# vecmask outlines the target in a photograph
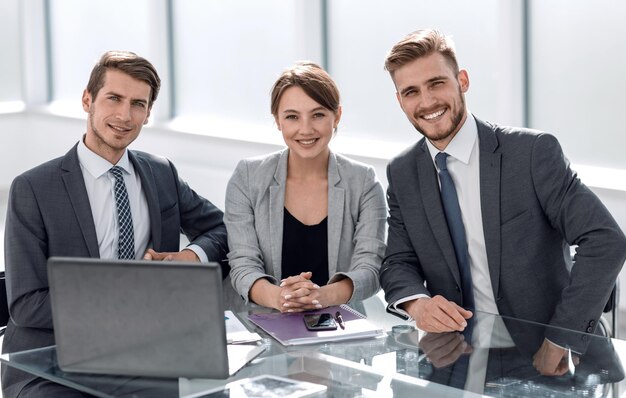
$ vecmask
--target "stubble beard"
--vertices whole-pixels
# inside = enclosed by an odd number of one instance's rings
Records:
[[[452,123],[449,129],[442,132],[443,133],[436,134],[438,133],[430,134],[427,132],[428,130],[420,127],[419,118],[414,115],[411,122],[416,130],[422,135],[432,142],[436,142],[445,140],[449,138],[452,134],[457,132],[463,119],[465,111],[465,102],[464,97],[460,89],[459,90],[460,106],[455,114],[452,115]]]
[[[95,105],[92,104],[89,111],[89,123],[95,139],[97,146],[102,149],[106,151],[111,152],[123,151],[128,145],[123,145],[114,146],[114,143],[108,143],[103,135],[100,131],[96,126],[95,121]]]

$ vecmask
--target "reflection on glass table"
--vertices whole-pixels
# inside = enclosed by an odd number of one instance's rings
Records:
[[[377,370],[385,370],[455,388],[495,397],[602,397],[610,394],[625,391],[623,362],[626,357],[626,342],[609,338],[564,330],[557,331],[570,338],[580,338],[588,343],[585,353],[570,352],[567,361],[568,371],[563,376],[541,376],[533,366],[533,357],[548,331],[556,331],[548,326],[477,312],[475,316],[474,330],[470,338],[459,333],[426,334],[412,327],[402,326],[394,328],[385,339],[341,344],[327,344],[320,347],[318,352],[366,364]]]
[[[386,337],[291,347],[284,347],[260,331],[266,350],[262,355],[229,379],[223,380],[195,379],[157,379],[153,378],[94,375],[62,372],[57,366],[55,346],[1,356],[3,363],[100,397],[218,397],[231,396],[223,387],[240,379],[271,375],[323,385],[328,388],[319,396],[338,397],[401,397],[426,396],[430,397],[481,396],[510,397],[559,397],[564,396],[601,397],[625,391],[623,362],[626,358],[626,342],[618,340],[563,330],[556,330],[543,325],[477,312],[470,337],[455,333],[425,334],[399,319],[383,314],[384,308],[365,307],[368,317],[383,323],[388,331]],[[582,339],[587,342],[585,352],[572,352],[568,360],[568,371],[564,376],[548,377],[539,375],[532,365],[532,358],[546,335],[555,331],[570,338]],[[241,313],[240,318],[245,319],[247,313]]]
[[[433,384],[419,379],[398,374],[377,371],[366,365],[308,350],[289,352],[258,359],[231,378],[224,380],[194,379],[166,379],[135,377],[93,375],[61,372],[57,367],[55,347],[47,347],[42,349],[33,350],[2,356],[3,362],[73,388],[101,397],[229,397],[228,392],[223,391],[225,385],[237,380],[265,375],[274,375],[295,380],[323,385],[328,389],[321,396],[336,397],[368,397],[411,396],[422,391],[429,397],[449,397],[449,387]]]

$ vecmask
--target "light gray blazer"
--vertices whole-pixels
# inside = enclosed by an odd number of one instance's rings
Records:
[[[287,174],[288,148],[262,157],[242,160],[237,166],[227,186],[225,202],[225,223],[228,231],[230,274],[233,286],[247,303],[249,291],[256,279],[265,278],[274,283],[281,279],[281,265],[285,185]],[[353,282],[354,290],[350,301],[358,301],[373,295],[379,288],[378,275],[385,249],[385,231],[387,211],[384,191],[372,167],[331,152],[328,169],[328,257],[330,283],[349,277]]]

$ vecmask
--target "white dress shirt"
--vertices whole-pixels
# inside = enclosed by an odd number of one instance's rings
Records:
[[[471,113],[467,110],[467,117],[462,127],[445,149],[445,153],[449,155],[447,159],[447,167],[452,178],[456,189],[466,234],[474,298],[476,310],[493,314],[499,314],[495,300],[488,265],[482,218],[480,190],[480,155],[478,134],[476,122]],[[495,341],[488,342],[486,346],[497,347],[511,347],[513,343],[507,332],[506,335],[498,334]],[[425,295],[413,295],[397,301],[394,306],[398,312],[408,315],[399,305],[405,302],[418,298],[425,297]],[[429,140],[425,140],[436,169],[435,156],[440,152]],[[485,326],[489,330],[485,334],[476,329],[473,336],[489,335],[493,325]],[[479,323],[476,328],[480,329],[481,325]],[[506,328],[498,328],[498,330],[506,330]]]
[[[476,310],[498,314],[498,310],[495,301],[489,272],[483,226],[480,192],[480,166],[479,159],[480,155],[476,121],[469,112],[466,120],[462,127],[445,149],[445,153],[449,155],[447,159],[447,167],[452,178],[456,189],[466,235],[473,289]],[[431,142],[427,140],[427,146],[434,163],[435,156],[440,152]]]
[[[119,232],[115,201],[114,186],[115,178],[108,172],[114,165],[87,148],[81,138],[77,148],[78,157],[86,188],[92,213],[101,258],[114,259],[118,257],[118,246]],[[147,202],[141,187],[141,180],[129,159],[127,150],[117,164],[124,172],[124,182],[126,186],[133,221],[135,254],[135,259],[141,259],[149,245],[150,235],[150,221]]]
[[[108,172],[114,165],[90,150],[84,143],[84,138],[79,141],[77,149],[78,157],[89,200],[98,241],[100,256],[102,258],[114,259],[118,257],[118,248],[119,232],[115,201],[114,186],[115,178]],[[133,223],[135,252],[135,259],[142,259],[147,249],[152,248],[149,211],[145,194],[142,189],[140,176],[136,173],[126,151],[116,165],[123,169],[124,179],[129,199]],[[191,244],[185,248],[192,250],[198,257],[201,262],[208,262],[208,256],[202,248],[195,244]]]

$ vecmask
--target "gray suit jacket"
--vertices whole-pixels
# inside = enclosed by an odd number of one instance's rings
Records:
[[[66,155],[43,164],[16,177],[11,186],[6,222],[5,241],[5,259],[8,302],[11,316],[3,343],[3,352],[11,352],[46,346],[54,344],[47,274],[47,258],[54,256],[91,257],[96,258],[100,256],[93,218],[75,145]],[[141,179],[149,210],[152,246],[157,252],[179,251],[181,230],[185,233],[190,242],[199,245],[211,261],[221,261],[226,258],[227,244],[222,211],[197,194],[179,177],[175,168],[167,159],[135,151],[129,151],[129,158]],[[3,368],[2,383],[6,396],[14,396],[32,378],[24,373]]]
[[[556,139],[550,135],[528,130],[500,127],[477,120],[479,142],[481,207],[489,271],[494,295],[500,314],[585,332],[593,331],[626,257],[626,241],[623,233],[602,203],[577,177],[571,169]],[[461,297],[459,273],[441,202],[436,171],[423,139],[388,164],[388,202],[390,209],[388,246],[380,277],[389,307],[400,299],[414,294],[441,295],[459,304]],[[559,341],[559,336],[548,336],[553,341],[584,351],[585,340]],[[574,266],[569,273],[570,260],[569,245],[578,245]]]
[[[266,278],[274,283],[281,278],[281,266],[285,188],[287,172],[288,149],[262,157],[240,161],[227,186],[224,219],[228,233],[230,251],[228,255],[231,271],[230,275],[234,289],[247,301],[250,288],[257,279]],[[387,212],[383,189],[372,167],[357,162],[331,152],[328,169],[328,257],[330,283],[346,277],[352,280],[354,287],[352,300],[361,300],[374,294],[379,289],[378,274],[385,248],[384,237]]]

